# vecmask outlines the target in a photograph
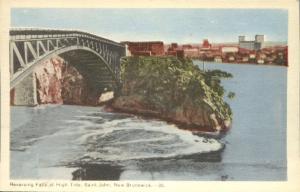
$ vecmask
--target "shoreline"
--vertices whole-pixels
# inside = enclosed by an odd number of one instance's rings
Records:
[[[113,100],[111,100],[103,105],[102,104],[103,108],[106,112],[121,113],[133,115],[146,119],[154,119],[166,122],[167,123],[176,125],[179,129],[186,130],[191,132],[195,135],[200,136],[211,138],[219,139],[226,135],[226,133],[230,130],[231,126],[231,121],[229,128],[224,125],[222,125],[222,127],[221,131],[215,130],[217,131],[211,131],[211,129],[207,127],[202,127],[198,125],[194,124],[189,124],[178,121],[169,117],[167,117],[159,112],[150,110],[137,109],[121,108],[117,108],[112,106]]]
[[[288,65],[284,65],[270,64],[263,64],[253,63],[243,62],[245,63],[241,62],[242,63],[238,62],[221,62],[209,61],[205,61],[198,59],[192,59],[193,61],[200,62],[204,62],[204,64],[224,64],[229,65],[227,64],[232,65],[240,65],[261,66],[279,67],[285,67],[285,68],[289,67]]]
[[[103,107],[104,112],[122,113],[130,115],[135,115],[142,118],[147,119],[155,119],[166,122],[169,124],[173,124],[177,126],[178,128],[183,130],[187,130],[191,132],[195,135],[218,139],[224,137],[231,127],[231,121],[229,122],[229,126],[225,126],[223,121],[221,125],[221,130],[211,131],[211,128],[206,127],[191,123],[191,124],[186,123],[178,121],[178,120],[168,117],[156,111],[143,109],[134,109],[122,107],[118,108],[113,106],[113,103],[116,98],[112,98],[112,99],[94,105],[88,104],[83,104],[61,103],[57,103],[59,104],[52,103],[32,105],[10,105],[10,107],[33,107],[31,108],[45,107],[53,105],[57,106],[64,105],[74,106],[95,107]]]
[[[63,103],[56,104],[54,103],[41,104],[33,105],[10,105],[10,107],[30,107],[34,108],[51,106],[52,105],[59,106],[64,105],[73,106],[96,107],[103,107],[104,112],[121,113],[131,115],[135,115],[142,118],[147,119],[155,119],[166,122],[169,124],[173,124],[177,126],[178,128],[183,130],[187,130],[191,132],[195,135],[208,137],[211,138],[217,138],[217,139],[222,137],[230,130],[232,122],[230,120],[229,126],[225,126],[224,123],[221,126],[221,131],[217,130],[215,131],[211,131],[211,128],[206,127],[191,123],[191,124],[186,123],[178,121],[178,120],[168,117],[156,111],[143,109],[135,109],[122,107],[118,108],[113,106],[113,103],[116,98],[115,98],[110,99],[110,100],[93,105],[89,104],[83,104],[77,105],[79,104]]]

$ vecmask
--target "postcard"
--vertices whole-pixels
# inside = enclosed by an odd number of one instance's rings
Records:
[[[298,182],[300,177],[299,102],[299,2],[295,0],[281,1],[230,1],[169,1],[163,2],[146,0],[140,1],[57,1],[49,2],[29,1],[1,1],[1,138],[0,191],[134,191],[138,192],[157,191],[282,191],[295,192],[300,190]]]

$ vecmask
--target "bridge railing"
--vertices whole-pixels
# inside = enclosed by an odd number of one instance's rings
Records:
[[[99,41],[106,43],[112,44],[116,46],[124,47],[125,46],[121,44],[111,40],[97,36],[97,35],[86,32],[84,32],[76,30],[68,30],[48,29],[36,29],[32,28],[24,29],[23,28],[19,29],[13,28],[14,29],[10,29],[10,40],[18,41],[25,41],[29,39],[36,39],[55,38],[76,37],[87,38]]]

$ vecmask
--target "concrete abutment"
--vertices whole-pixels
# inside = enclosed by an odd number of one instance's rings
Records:
[[[23,79],[23,81],[21,82],[11,90],[11,103],[12,105],[23,106],[34,106],[38,105],[37,98],[37,94],[36,79],[33,73]]]

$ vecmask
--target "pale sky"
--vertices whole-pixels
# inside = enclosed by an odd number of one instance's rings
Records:
[[[28,9],[19,8],[12,9],[11,18],[11,27],[33,27],[63,29],[74,29],[86,31],[116,41],[145,41],[160,40],[166,43],[174,42],[183,43],[200,43],[203,39],[208,38],[210,42],[216,43],[221,42],[238,42],[238,35],[246,35],[248,40],[253,40],[256,34],[265,34],[268,41],[287,41],[288,27],[287,23],[288,17],[288,11],[281,9],[95,9],[35,9]]]

